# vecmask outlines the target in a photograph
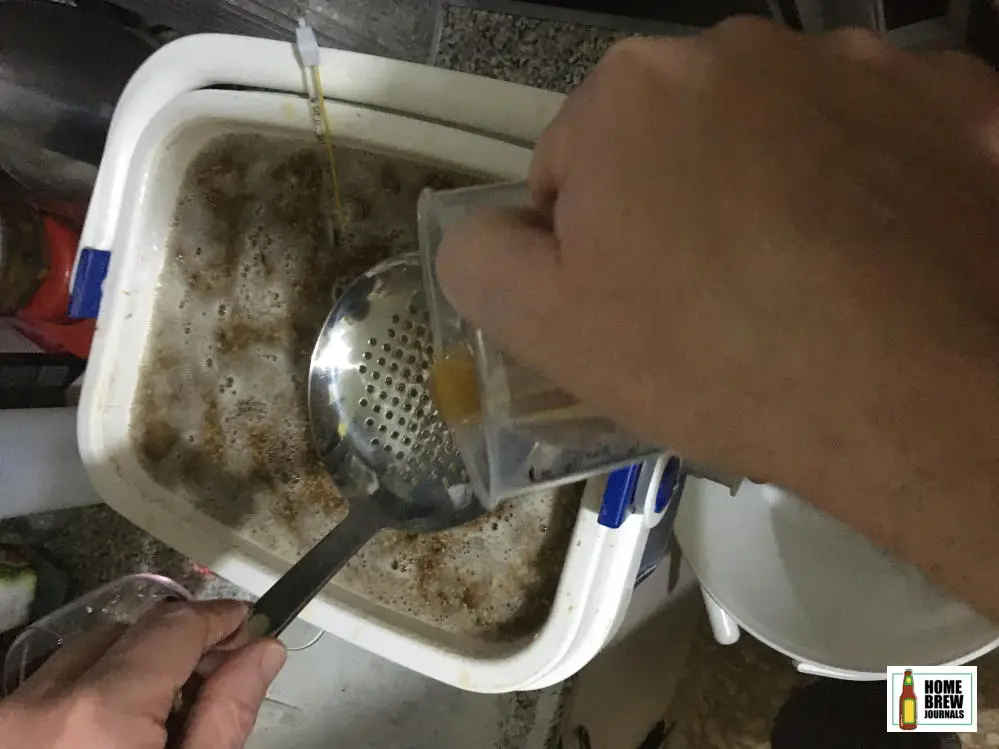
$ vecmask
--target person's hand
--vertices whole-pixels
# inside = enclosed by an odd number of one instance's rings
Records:
[[[905,54],[869,33],[851,30],[813,39],[759,20],[736,19],[692,39],[633,39],[617,45],[572,95],[536,147],[530,178],[536,211],[483,213],[454,228],[439,249],[438,272],[444,290],[456,308],[510,352],[635,432],[716,468],[786,485],[882,544],[914,560],[988,613],[999,616],[999,548],[994,539],[999,509],[999,97],[995,75],[981,63],[957,53]]]
[[[175,603],[160,605],[132,626],[106,626],[93,631],[51,657],[0,706],[0,748],[7,749],[163,749],[167,739],[165,724],[180,689],[192,674],[203,654],[238,629],[246,613],[246,605],[229,600],[197,603]],[[203,685],[188,718],[185,734],[173,745],[189,749],[239,749],[249,735],[268,687],[284,664],[286,652],[278,641],[260,640],[231,653]]]

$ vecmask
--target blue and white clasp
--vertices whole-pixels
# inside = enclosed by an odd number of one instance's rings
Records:
[[[614,471],[608,477],[598,518],[600,524],[609,528],[619,528],[631,513],[641,513],[648,528],[653,528],[661,522],[671,502],[678,501],[683,485],[683,461],[678,455],[664,454]]]

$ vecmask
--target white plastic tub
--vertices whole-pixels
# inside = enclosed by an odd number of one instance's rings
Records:
[[[81,258],[74,285],[74,310],[83,316],[99,307],[98,325],[81,400],[78,425],[79,449],[93,484],[108,504],[148,532],[249,591],[260,595],[288,565],[287,561],[204,514],[152,480],[139,463],[130,439],[130,415],[148,336],[158,278],[165,261],[164,244],[185,169],[209,140],[224,132],[312,132],[299,71],[289,44],[248,38],[208,35],[185,38],[162,49],[137,72],[118,105],[83,235]],[[613,528],[600,524],[607,477],[588,481],[550,616],[533,636],[505,646],[437,632],[331,584],[302,614],[307,621],[401,664],[466,690],[498,692],[547,686],[577,671],[610,640],[626,609],[650,523],[663,462],[650,463],[637,487],[638,507]],[[339,141],[506,179],[523,179],[529,162],[529,148],[561,104],[561,96],[505,83],[361,55],[323,50],[322,72]],[[239,84],[269,91],[203,90],[212,84]],[[628,501],[632,494],[613,489],[609,501]]]
[[[778,487],[745,481],[735,497],[711,481],[689,480],[675,528],[686,558],[700,582],[715,638],[723,645],[737,642],[742,629],[791,658],[800,672],[849,680],[884,680],[886,665],[948,665],[968,662],[999,646],[999,626],[930,584],[915,567],[893,558],[844,525]]]

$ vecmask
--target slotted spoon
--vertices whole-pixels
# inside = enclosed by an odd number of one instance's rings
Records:
[[[246,627],[250,638],[279,634],[364,544],[384,528],[424,533],[459,526],[486,512],[473,493],[451,435],[430,398],[427,382],[434,355],[418,255],[404,255],[376,265],[352,283],[335,305],[322,328],[311,359],[309,379],[309,413],[314,442],[327,471],[350,506],[350,513],[274,584],[251,608]]]

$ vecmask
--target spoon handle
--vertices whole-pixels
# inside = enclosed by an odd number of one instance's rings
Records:
[[[377,532],[386,527],[384,517],[373,504],[360,504],[273,584],[252,606],[244,626],[249,640],[280,634],[331,579]]]

